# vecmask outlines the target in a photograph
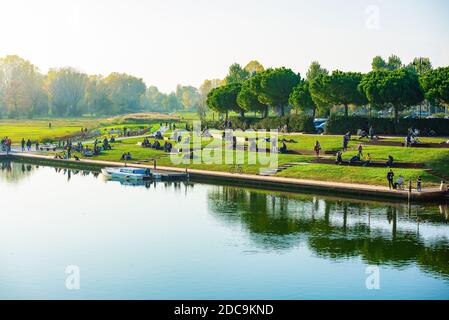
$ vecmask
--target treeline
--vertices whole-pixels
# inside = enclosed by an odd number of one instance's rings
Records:
[[[329,115],[331,111],[341,107],[344,111],[344,115],[348,116],[350,107],[356,110],[360,108],[374,110],[392,111],[397,121],[401,111],[420,105],[426,102],[442,106],[449,106],[449,67],[433,69],[430,60],[426,58],[415,58],[409,65],[404,65],[399,57],[392,55],[386,60],[378,56],[373,59],[371,72],[364,74],[357,72],[344,72],[336,70],[331,73],[325,69],[317,62],[313,62],[304,77],[287,68],[272,68],[264,70],[260,68],[250,72],[236,64],[232,65],[223,85],[210,91],[207,97],[207,104],[211,109],[228,117],[229,111],[238,112],[242,118],[249,111],[259,112],[263,118],[268,116],[270,109],[275,111],[280,117],[292,109],[314,117],[318,112],[323,115]]]
[[[112,73],[106,77],[99,75],[89,75],[69,67],[49,70],[47,74],[42,74],[37,67],[30,62],[15,55],[0,58],[0,117],[7,117],[14,118],[25,117],[29,118],[41,116],[73,117],[85,114],[100,115],[114,115],[145,111],[170,112],[182,110],[187,110],[204,112],[206,105],[205,101],[208,93],[211,89],[220,85],[222,80],[206,80],[199,89],[191,86],[178,85],[175,92],[168,94],[161,93],[154,85],[147,87],[142,79],[123,73]]]

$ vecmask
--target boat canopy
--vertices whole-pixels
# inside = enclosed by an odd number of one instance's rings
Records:
[[[147,174],[148,170],[149,169],[139,169],[125,168],[121,168],[120,171],[121,173],[130,174],[140,174],[144,175]]]

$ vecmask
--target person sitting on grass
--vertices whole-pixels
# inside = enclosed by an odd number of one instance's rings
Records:
[[[281,154],[283,154],[287,153],[287,146],[285,142],[286,141],[282,141],[282,146],[279,151],[280,151]]]
[[[155,140],[152,146],[152,148],[157,150],[160,149],[160,142],[157,140]]]
[[[404,187],[404,177],[401,175],[399,175],[394,185],[394,189],[398,190],[402,190]]]
[[[363,139],[364,138],[369,138],[369,137],[368,133],[364,130],[361,130],[360,133],[359,140]]]
[[[336,161],[336,165],[339,165],[343,163],[342,157],[342,153],[343,152],[339,151],[337,153]]]
[[[126,160],[130,160],[132,159],[131,154],[129,151],[128,153],[126,153],[122,154],[121,160],[128,161]]]
[[[394,159],[390,154],[388,157],[388,161],[386,162],[386,166],[390,168],[393,167],[394,163]]]
[[[74,156],[75,161],[80,161],[80,158],[75,155]]]
[[[367,166],[369,166],[371,162],[371,157],[369,152],[365,158],[365,160],[362,165],[366,167]]]
[[[361,160],[360,155],[358,154],[354,156],[349,160],[349,161],[348,165],[350,165],[356,162],[360,162]]]
[[[172,149],[172,144],[170,142],[166,141],[164,144],[164,151],[170,153]]]

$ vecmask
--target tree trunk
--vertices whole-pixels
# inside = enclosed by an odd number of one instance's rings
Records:
[[[398,123],[399,121],[399,111],[397,107],[394,107],[394,114],[395,122]]]
[[[282,105],[278,105],[276,108],[277,113],[278,115],[283,117],[285,114],[284,106]]]
[[[312,114],[312,118],[315,119],[316,113],[316,107],[313,107]]]
[[[239,110],[240,117],[244,118],[245,116],[245,111],[242,109]]]
[[[345,117],[348,117],[349,113],[349,109],[348,104],[346,104],[344,105],[345,109]]]
[[[228,110],[226,110],[225,116],[225,120],[227,123],[228,119]]]
[[[263,118],[267,118],[269,113],[269,110],[267,105],[262,113],[262,116]]]

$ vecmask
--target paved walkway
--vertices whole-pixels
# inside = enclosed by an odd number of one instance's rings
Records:
[[[351,183],[330,182],[291,178],[267,176],[262,176],[246,174],[234,174],[226,172],[212,171],[193,169],[157,166],[157,169],[166,171],[177,172],[188,172],[190,176],[201,178],[205,177],[224,180],[256,186],[278,187],[292,191],[300,191],[301,189],[322,190],[329,192],[340,193],[388,198],[408,199],[409,195],[408,191],[402,190],[391,190],[387,187],[381,186],[364,185]],[[116,162],[86,159],[81,159],[80,161],[55,159],[48,156],[32,154],[14,154],[11,156],[26,159],[33,159],[46,161],[54,163],[72,163],[100,166],[109,166],[120,167],[125,165],[120,162]],[[428,188],[420,192],[412,191],[410,195],[410,200],[443,200],[449,193],[438,190],[440,188]],[[148,168],[149,166],[130,163],[133,167]]]

